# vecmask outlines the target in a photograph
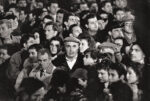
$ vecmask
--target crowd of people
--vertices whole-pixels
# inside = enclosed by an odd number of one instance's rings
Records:
[[[134,10],[130,9],[128,6],[127,0],[69,0],[68,5],[63,5],[63,1],[67,4],[66,0],[5,0],[7,1],[6,5],[0,5],[0,101],[150,101],[150,64],[144,50],[139,41],[135,32],[134,25],[136,19],[135,18]]]

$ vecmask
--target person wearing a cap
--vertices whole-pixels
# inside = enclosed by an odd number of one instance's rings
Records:
[[[65,53],[61,55],[58,56],[53,62],[53,63],[56,67],[60,67],[70,72],[72,72],[76,70],[78,68],[82,68],[83,66],[83,57],[79,52],[80,40],[74,37],[66,37],[64,40]]]
[[[111,54],[111,60],[114,62],[116,62],[116,60],[119,61],[123,58],[122,57],[120,53],[119,46],[113,43],[109,42],[103,42],[99,47],[101,53],[106,53]]]
[[[108,32],[109,36],[107,40],[111,42],[114,42],[114,39],[120,37],[125,37],[123,35],[123,31],[122,30],[123,24],[120,22],[115,21],[113,22],[112,23],[110,27]]]
[[[128,44],[132,44],[132,43],[137,41],[137,38],[133,28],[134,21],[135,19],[133,17],[129,16],[125,16],[124,18],[123,16],[124,25],[123,30],[124,38],[127,40]]]

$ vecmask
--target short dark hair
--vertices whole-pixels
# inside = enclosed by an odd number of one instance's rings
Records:
[[[92,18],[96,18],[95,17],[97,18],[96,14],[92,13],[91,13],[87,15],[84,20],[85,20],[85,25],[88,24],[88,20]]]
[[[96,66],[97,71],[103,69],[108,71],[110,67],[113,62],[111,60],[106,59],[102,60],[100,63],[99,62]]]
[[[58,25],[56,23],[52,22],[47,22],[49,23],[46,23],[45,27],[52,25],[52,27],[54,31],[58,31]]]
[[[89,49],[91,48],[87,49],[84,53],[85,54],[90,53],[91,58],[96,59],[98,59],[98,53],[99,53],[97,49]]]
[[[21,46],[24,47],[24,43],[28,43],[26,42],[30,39],[28,38],[34,38],[34,36],[32,35],[24,34],[21,39],[20,42]]]
[[[120,78],[122,75],[126,76],[126,72],[127,73],[124,66],[120,63],[112,63],[109,68],[111,70],[115,70],[118,74]]]
[[[87,40],[88,44],[91,49],[94,49],[95,47],[95,42],[94,38],[89,35],[86,34],[88,33],[83,33],[85,34],[80,34],[78,37],[80,40],[83,39]]]
[[[44,55],[46,52],[50,58],[51,56],[49,50],[45,48],[43,48],[39,50],[38,53],[39,54]]]
[[[118,11],[125,11],[125,9],[121,8],[114,8],[113,11],[114,16]]]
[[[28,50],[33,49],[35,49],[38,53],[39,50],[43,48],[43,46],[39,44],[35,44],[31,45],[28,49]]]
[[[46,19],[48,19],[54,21],[53,17],[49,15],[45,15],[47,16],[44,16],[43,20]]]

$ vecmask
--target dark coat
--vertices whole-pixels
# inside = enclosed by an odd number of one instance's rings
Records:
[[[132,101],[133,93],[130,87],[125,83],[124,84],[121,80],[113,83],[109,86],[110,92],[112,95],[114,101]]]
[[[66,59],[65,54],[61,54],[63,55],[60,55],[54,60],[52,62],[56,67],[64,69],[64,70],[69,72],[72,73],[78,68],[83,68],[83,56],[80,54],[79,53],[76,61],[72,69],[70,69],[67,63]]]

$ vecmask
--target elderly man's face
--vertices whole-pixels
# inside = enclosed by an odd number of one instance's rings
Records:
[[[41,54],[39,53],[37,57],[38,57],[38,62],[41,68],[46,69],[49,65],[50,59],[48,54],[47,53],[43,54]]]
[[[69,58],[75,58],[73,57],[77,56],[79,48],[79,43],[73,42],[65,42],[65,43],[66,56]]]

